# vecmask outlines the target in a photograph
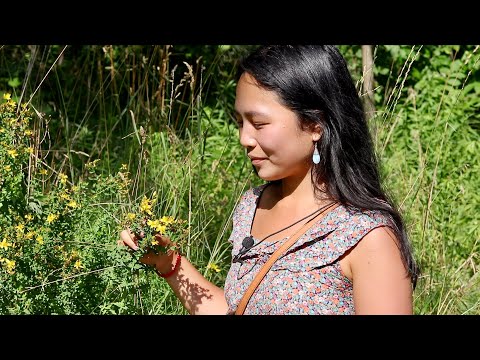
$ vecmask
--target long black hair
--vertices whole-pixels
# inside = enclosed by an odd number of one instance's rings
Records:
[[[297,114],[302,128],[320,123],[322,130],[321,140],[316,143],[320,156],[320,163],[313,167],[312,180],[316,194],[325,193],[346,207],[354,207],[366,210],[379,210],[392,220],[403,260],[415,287],[419,271],[414,259],[402,217],[393,202],[382,188],[376,155],[361,101],[344,58],[335,46],[327,45],[270,45],[259,47],[238,64],[237,80],[245,71],[253,76],[260,86],[277,94],[285,106]]]

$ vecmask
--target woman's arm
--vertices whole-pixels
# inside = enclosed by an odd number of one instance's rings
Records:
[[[225,299],[223,290],[207,280],[198,271],[183,255],[179,266],[173,273],[165,279],[188,312],[191,314],[226,314],[228,310],[228,306]],[[154,266],[160,274],[165,274],[170,272],[174,267],[178,253],[162,254],[156,255],[151,252],[143,256],[140,261],[148,265]],[[119,244],[126,245],[135,250],[137,249],[135,242],[135,236],[127,230],[123,230],[120,235]],[[166,237],[162,237],[162,241],[168,241]]]
[[[349,256],[349,263],[352,276],[354,305],[356,314],[405,314],[409,315],[413,313],[412,287],[411,280],[402,261],[400,251],[397,246],[397,240],[391,229],[387,227],[380,227],[371,231],[354,247]]]

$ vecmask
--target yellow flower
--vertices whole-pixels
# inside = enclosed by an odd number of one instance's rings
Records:
[[[10,172],[11,170],[11,166],[10,165],[6,165],[5,167],[4,165],[4,169],[6,172]]]
[[[56,214],[50,214],[47,216],[47,220],[46,220],[49,224],[53,222],[59,218],[59,214],[58,213]]]
[[[47,175],[47,173],[48,173],[46,169],[42,169],[38,172],[43,175]]]
[[[127,164],[122,164],[121,166],[121,170],[127,170]]]
[[[68,204],[67,202],[67,206],[71,207],[72,208],[76,208],[78,207],[78,203],[74,200],[70,201]]]
[[[39,235],[36,237],[36,241],[40,244],[43,244],[44,243],[43,238],[43,236]]]
[[[76,192],[80,189],[79,186],[73,185],[75,186],[72,186],[71,190],[73,191],[71,192]]]
[[[11,94],[9,93],[4,93],[3,95],[3,99],[6,100],[10,100],[11,98]]]
[[[153,236],[151,241],[151,245],[158,245],[159,243],[155,236]]]
[[[6,263],[7,271],[9,274],[13,274],[14,272],[15,265],[15,261],[14,260],[4,259],[5,265]]]
[[[31,154],[35,153],[34,152],[34,148],[31,146],[26,148],[25,147],[25,152]]]
[[[134,220],[136,216],[134,213],[128,213],[127,215],[127,219],[130,220]]]
[[[7,150],[7,154],[14,158],[17,156],[18,156],[18,154],[16,150],[14,149],[12,150]]]
[[[32,239],[35,234],[34,232],[30,231],[26,234],[25,235],[25,239]]]
[[[163,223],[167,225],[174,223],[174,217],[170,216],[164,216],[159,220]]]
[[[153,228],[154,228],[160,225],[158,220],[151,220],[151,219],[147,221],[147,225]]]
[[[27,128],[24,132],[24,135],[29,136],[33,134],[32,130],[28,129]]]
[[[5,129],[4,128],[0,128],[0,133],[4,133],[5,131]]]
[[[31,214],[27,214],[26,216],[25,214],[25,218],[28,222],[29,221],[33,220],[33,216]]]
[[[151,212],[152,206],[152,202],[153,201],[149,200],[145,195],[142,200],[140,205],[140,209],[141,211],[150,215],[152,215],[152,210]]]
[[[147,223],[147,225],[154,229],[155,229],[155,231],[159,232],[162,234],[164,234],[166,230],[166,226],[160,224],[159,220],[148,220]]]
[[[221,271],[221,270],[217,265],[213,263],[210,263],[207,265],[207,269],[210,269],[217,272],[217,273]]]
[[[8,249],[9,246],[12,246],[12,244],[7,242],[7,240],[5,237],[0,243],[0,249]]]
[[[77,260],[74,265],[74,268],[78,270],[78,269],[83,268],[83,266],[80,260]]]
[[[69,201],[71,200],[70,196],[66,193],[62,193],[60,194],[60,198],[61,198],[65,200]]]
[[[23,233],[24,231],[24,224],[20,224],[16,226],[15,225],[15,229],[17,230],[17,233]]]
[[[96,166],[98,161],[99,163],[100,159],[97,159],[92,162],[89,162],[84,166],[88,169],[97,167]]]
[[[66,184],[68,177],[68,176],[62,173],[61,172],[58,176],[60,180],[61,185],[62,184]]]

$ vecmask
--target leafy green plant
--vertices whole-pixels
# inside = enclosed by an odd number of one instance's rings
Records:
[[[96,172],[98,160],[86,164],[86,173],[74,185],[66,174],[47,168],[35,155],[36,148],[33,139],[37,138],[35,132],[29,127],[32,115],[26,106],[20,106],[6,93],[5,102],[0,105],[0,142],[2,146],[0,152],[0,232],[3,236],[0,240],[0,313],[68,314],[72,313],[135,312],[136,307],[131,291],[147,284],[137,272],[142,268],[137,259],[124,249],[118,247],[114,239],[123,225],[121,219],[130,184],[127,168],[123,167],[114,175],[103,176]],[[139,208],[152,214],[143,202]],[[173,225],[171,218],[163,218],[168,225]],[[52,186],[45,188],[45,182],[50,182]],[[156,226],[149,227],[158,230]]]
[[[480,200],[477,189],[479,184],[477,174],[480,170],[480,163],[476,155],[479,151],[479,134],[473,125],[478,121],[479,102],[478,97],[479,83],[474,74],[478,73],[479,65],[478,47],[462,49],[457,46],[445,46],[428,49],[424,54],[421,47],[417,47],[419,60],[429,54],[429,65],[422,68],[413,62],[411,69],[415,81],[399,81],[392,100],[380,110],[372,125],[375,129],[377,149],[382,160],[385,183],[396,199],[407,220],[408,228],[423,272],[416,293],[416,313],[449,313],[478,312],[479,307],[474,295],[478,282],[475,265],[478,261],[479,244],[478,217]]]

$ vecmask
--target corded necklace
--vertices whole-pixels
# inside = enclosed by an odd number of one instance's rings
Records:
[[[329,208],[337,202],[334,201],[316,210],[310,214],[279,230],[261,239],[258,243],[254,245],[254,239],[252,235],[245,237],[242,242],[242,248],[237,255],[234,256],[232,260],[233,263],[237,262],[241,262],[240,256],[242,256],[253,248],[257,246],[261,243],[268,238],[285,230],[312,216],[317,213],[322,212]],[[256,212],[256,208],[251,225],[250,232],[251,233]],[[311,218],[307,223],[312,220]]]

